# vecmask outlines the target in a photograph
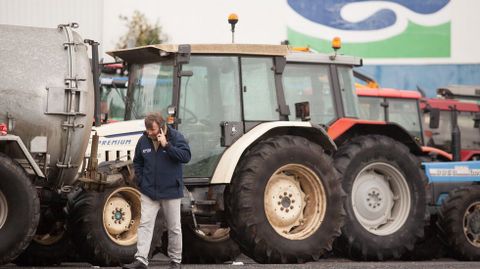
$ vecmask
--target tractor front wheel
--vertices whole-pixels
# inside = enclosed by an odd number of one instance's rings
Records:
[[[461,260],[476,261],[480,260],[480,187],[476,186],[472,186],[451,191],[447,199],[442,206],[439,216],[438,223],[443,235],[452,251],[454,257]]]

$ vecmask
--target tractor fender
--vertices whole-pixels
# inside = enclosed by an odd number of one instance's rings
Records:
[[[256,126],[241,137],[231,146],[225,150],[216,168],[210,183],[213,184],[230,184],[234,172],[240,159],[246,151],[248,149],[263,139],[277,135],[285,134],[302,136],[322,146],[326,153],[332,153],[336,150],[336,146],[325,130],[320,126],[309,122],[287,121],[277,121],[273,122],[262,123]]]
[[[344,118],[337,121],[328,128],[328,135],[333,138],[338,147],[339,146],[353,137],[361,135],[381,135],[389,137],[407,146],[414,155],[422,155],[426,154],[422,149],[421,144],[409,134],[409,132],[399,125],[395,123],[389,123],[382,121],[378,121],[362,120],[350,118]]]
[[[447,152],[433,147],[423,146],[421,147],[423,152],[428,155],[432,154],[437,155],[439,160],[452,161],[453,158],[451,154]]]
[[[0,136],[0,143],[8,142],[12,142],[17,144],[20,150],[20,154],[24,156],[17,156],[21,158],[23,158],[22,157],[26,159],[32,168],[35,173],[38,177],[45,178],[45,176],[38,164],[37,164],[25,145],[20,137],[15,135],[8,134],[6,135]]]

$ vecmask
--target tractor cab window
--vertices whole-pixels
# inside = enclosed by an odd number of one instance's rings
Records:
[[[428,129],[430,116],[429,113],[424,113],[424,117],[425,125],[427,129],[426,133],[427,145],[441,149],[448,152],[452,152],[451,145],[451,136],[452,130],[451,111],[440,111],[439,129]],[[474,127],[474,113],[466,111],[459,111],[457,121],[461,134],[461,144],[462,150],[477,150],[480,146],[480,141],[479,130]]]
[[[279,120],[279,116],[277,100],[274,80],[273,65],[273,58],[256,57],[258,58],[243,57],[241,61],[242,72],[244,115],[245,121],[266,121]]]
[[[389,121],[396,123],[403,127],[405,129],[414,137],[421,139],[421,126],[419,114],[419,109],[417,101],[412,99],[406,99],[388,98],[388,105]]]
[[[437,148],[451,153],[451,134],[452,130],[451,125],[451,118],[450,111],[440,111],[439,128],[434,129],[430,129],[429,126],[430,116],[428,112],[424,114],[424,120],[426,129],[425,133],[426,145]]]
[[[383,98],[376,97],[358,96],[359,103],[359,107],[360,119],[372,120],[377,121],[385,121],[385,110],[383,106],[381,105],[383,101]]]
[[[467,150],[476,150],[480,148],[480,136],[479,129],[474,127],[474,122],[475,112],[462,111],[458,113],[458,121],[457,119],[458,124],[461,134],[462,145],[462,149]]]
[[[354,86],[354,80],[352,68],[347,66],[339,66],[337,70],[338,70],[338,74],[339,78],[340,88],[343,105],[346,117],[353,117],[358,118],[359,116],[358,102],[357,99],[356,90]]]
[[[239,66],[237,57],[223,56],[199,56],[192,55],[188,64],[183,65],[182,70],[192,71],[193,75],[181,78],[180,98],[178,105],[178,113],[179,123],[178,128],[186,138],[189,143],[192,155],[191,161],[185,165],[184,173],[185,177],[211,177],[218,161],[225,148],[221,146],[221,129],[220,125],[221,121],[237,122],[241,121],[240,83],[239,78]]]
[[[100,94],[101,96],[101,104],[102,122],[123,121],[125,116],[125,102],[127,91],[126,85],[127,77],[122,78],[123,83],[115,83],[117,78],[109,79],[102,79],[101,82]]]
[[[134,81],[129,86],[129,91],[127,95],[126,119],[143,119],[148,112],[160,112],[164,115],[167,115],[167,108],[172,104],[173,88],[173,60],[165,60],[167,61],[145,64],[136,64],[132,66],[133,73],[130,81]]]
[[[294,119],[295,103],[308,101],[310,106],[310,115],[312,123],[323,124],[327,124],[336,117],[336,113],[334,107],[331,83],[329,77],[329,67],[325,65],[299,64],[287,64],[283,76],[283,82],[286,102],[290,109],[291,114],[290,119]]]

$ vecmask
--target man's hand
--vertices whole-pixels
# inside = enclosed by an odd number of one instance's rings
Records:
[[[165,147],[167,144],[168,143],[166,138],[165,133],[164,133],[162,128],[160,128],[160,132],[157,136],[157,139],[159,143],[160,143],[162,147]]]

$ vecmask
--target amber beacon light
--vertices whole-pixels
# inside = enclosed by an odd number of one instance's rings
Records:
[[[341,41],[340,37],[334,37],[332,40],[332,48],[335,50],[337,50],[341,48]]]
[[[235,13],[231,13],[228,17],[228,22],[231,26],[232,38],[232,43],[234,43],[234,38],[235,26],[238,21],[238,17]]]
[[[341,41],[340,37],[334,37],[332,40],[331,45],[332,43],[332,47],[334,50],[334,55],[331,55],[330,58],[331,60],[335,60],[335,59],[337,55],[337,49],[338,51],[341,47]]]

